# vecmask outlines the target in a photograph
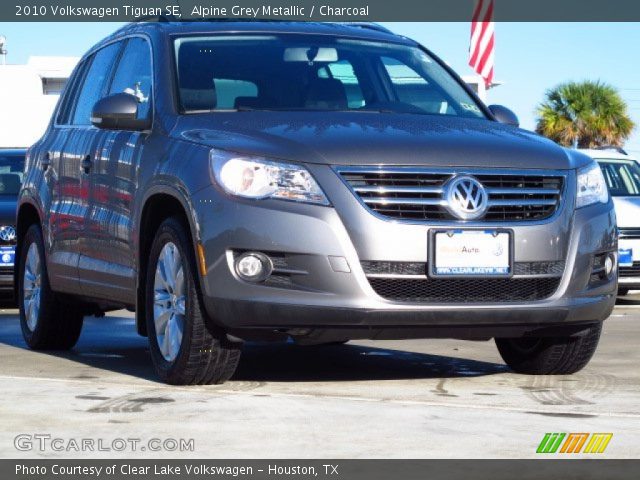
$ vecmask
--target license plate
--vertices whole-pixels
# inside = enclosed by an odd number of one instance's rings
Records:
[[[633,250],[630,248],[620,248],[619,251],[619,265],[625,267],[629,266],[633,266]]]
[[[448,230],[446,231],[437,231],[433,236],[433,249],[431,274],[437,276],[511,276],[511,233],[507,231],[491,230]]]
[[[14,266],[15,258],[15,247],[0,247],[0,266]]]

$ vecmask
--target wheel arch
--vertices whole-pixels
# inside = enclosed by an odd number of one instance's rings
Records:
[[[167,218],[174,216],[181,220],[190,238],[194,255],[197,255],[196,246],[200,239],[196,214],[186,196],[173,186],[163,185],[149,190],[145,196],[140,212],[136,238],[137,266],[136,319],[137,332],[141,335],[146,336],[145,307],[146,271],[149,254],[154,237],[161,223]],[[201,282],[199,274],[196,281]]]
[[[22,242],[27,231],[31,225],[35,224],[42,225],[42,218],[39,210],[36,205],[28,201],[25,201],[18,207],[16,219],[16,244],[14,274],[14,298],[18,299],[18,267],[17,263],[20,259]]]

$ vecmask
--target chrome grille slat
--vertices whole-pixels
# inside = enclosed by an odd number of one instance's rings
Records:
[[[368,204],[396,205],[445,205],[446,203],[444,200],[435,198],[433,199],[411,198],[394,198],[375,197],[371,198],[366,198],[362,200]]]
[[[484,186],[488,195],[488,207],[483,217],[476,221],[530,221],[547,219],[554,215],[559,208],[565,183],[565,173],[557,171],[517,171],[501,170],[497,172],[486,169],[454,171],[450,169],[407,167],[336,167],[336,170],[351,189],[355,196],[370,210],[383,217],[413,221],[456,221],[460,220],[452,215],[445,199],[447,183],[453,178],[460,175],[472,176]]]
[[[416,187],[394,186],[377,186],[375,187],[354,187],[354,191],[361,193],[413,193],[436,194],[442,193],[443,188],[439,187]]]
[[[640,238],[640,229],[636,228],[626,228],[622,227],[624,228],[619,228],[619,237],[622,238],[627,238],[631,239]]]
[[[560,193],[558,189],[527,188],[487,188],[487,192],[491,195],[491,194],[512,195],[556,195]]]
[[[533,199],[529,200],[507,199],[502,199],[500,200],[489,200],[489,207],[494,206],[526,206],[549,205],[554,205],[557,203],[556,200],[550,199]]]

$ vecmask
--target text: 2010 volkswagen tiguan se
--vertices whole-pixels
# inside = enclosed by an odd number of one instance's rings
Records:
[[[30,149],[18,207],[18,293],[23,334],[29,346],[36,349],[72,348],[80,333],[83,315],[125,307],[136,310],[138,332],[149,337],[151,356],[160,378],[174,384],[217,383],[230,378],[237,366],[243,339],[292,339],[302,344],[336,343],[348,340],[444,337],[495,340],[503,359],[517,373],[568,374],[583,368],[597,347],[602,321],[610,315],[617,287],[615,215],[599,167],[589,158],[516,127],[515,115],[503,107],[485,107],[447,66],[415,42],[371,26],[272,22],[161,22],[127,25],[89,51],[74,71],[44,136]]]

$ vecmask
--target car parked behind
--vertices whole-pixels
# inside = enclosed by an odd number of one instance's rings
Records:
[[[17,200],[24,174],[25,149],[0,149],[0,300],[5,300],[13,297],[15,253],[17,236],[16,235],[16,212]]]
[[[618,150],[612,149],[601,150],[584,150],[583,152],[595,159],[599,163],[615,206],[619,236],[619,286],[618,293],[623,296],[631,290],[640,289],[640,166],[636,159]]]

